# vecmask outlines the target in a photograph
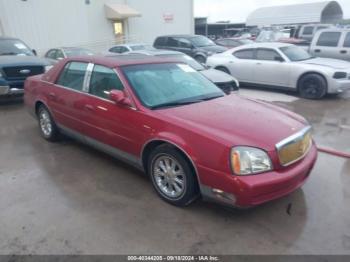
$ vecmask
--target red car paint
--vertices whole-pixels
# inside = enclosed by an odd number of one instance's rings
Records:
[[[165,109],[153,110],[144,107],[137,98],[121,70],[122,66],[134,64],[165,63],[153,58],[129,61],[125,60],[119,61],[114,58],[91,57],[62,60],[52,69],[44,75],[28,78],[25,84],[25,102],[31,112],[35,113],[37,103],[43,103],[50,111],[56,123],[79,133],[85,136],[117,149],[136,159],[142,164],[143,149],[152,141],[161,141],[171,143],[188,156],[194,165],[203,195],[206,188],[220,190],[234,196],[235,200],[228,204],[240,207],[251,207],[284,196],[298,189],[306,180],[316,162],[317,152],[314,143],[307,155],[302,159],[288,167],[280,166],[275,145],[279,142],[303,129],[308,125],[303,117],[278,107],[266,103],[244,98],[234,94],[213,100],[200,103]],[[134,107],[124,107],[82,92],[77,92],[55,85],[56,80],[65,64],[70,61],[88,62],[103,65],[116,70],[124,85],[126,95],[130,98]],[[247,146],[261,148],[268,152],[275,170],[263,174],[248,176],[237,176],[232,173],[230,163],[230,152],[233,146]]]

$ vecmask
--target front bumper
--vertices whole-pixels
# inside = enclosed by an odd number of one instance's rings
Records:
[[[287,195],[293,192],[302,186],[306,181],[314,166],[317,159],[317,149],[315,145],[313,145],[308,154],[303,159],[287,168],[279,171],[275,171],[257,175],[242,177],[229,174],[225,174],[212,170],[207,169],[203,167],[199,167],[198,170],[201,175],[201,192],[204,199],[217,202],[234,207],[245,208],[253,207]]]
[[[3,96],[19,96],[24,94],[24,81],[7,81],[3,79],[0,79],[0,97]]]
[[[337,94],[342,93],[346,91],[350,90],[350,79],[331,79],[333,80],[329,83],[328,92],[332,94]]]

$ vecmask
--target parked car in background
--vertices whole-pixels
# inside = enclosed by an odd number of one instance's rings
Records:
[[[213,69],[209,69],[205,66],[199,63],[191,57],[185,54],[180,52],[164,50],[159,50],[156,49],[152,50],[145,50],[130,52],[127,54],[132,55],[142,55],[153,56],[161,58],[169,59],[190,65],[194,69],[199,72],[215,84],[222,90],[227,94],[229,94],[233,91],[237,91],[239,88],[239,83],[237,79],[228,74],[218,70]]]
[[[207,64],[211,67],[231,74],[239,80],[241,85],[244,83],[269,87],[292,90],[299,92],[300,96],[309,99],[318,99],[322,98],[328,93],[337,94],[350,89],[350,63],[340,60],[320,58],[315,58],[303,49],[294,45],[279,43],[256,43],[232,49],[224,53],[215,55],[208,59]]]
[[[136,44],[125,44],[113,46],[113,47],[109,49],[109,52],[114,53],[121,54],[134,51],[145,50],[153,48],[149,45],[144,44],[140,43],[141,44],[134,43]]]
[[[314,166],[317,156],[317,150],[312,138],[309,124],[303,117],[276,106],[234,95],[226,96],[220,89],[198,72],[186,64],[147,57],[135,59],[131,56],[123,56],[118,59],[113,58],[99,57],[69,59],[61,61],[51,70],[44,75],[33,77],[27,80],[25,90],[25,103],[38,121],[42,136],[49,141],[56,141],[60,131],[130,163],[145,171],[149,176],[155,190],[162,199],[176,206],[186,206],[201,196],[232,206],[243,207],[252,207],[289,194],[304,184]]]
[[[35,50],[31,50],[25,43],[18,39],[14,38],[4,37],[0,37],[0,97],[8,96],[23,95],[24,82],[27,77],[43,73],[51,67],[50,61],[37,57]]]
[[[54,48],[49,50],[45,55],[46,58],[51,59],[55,61],[61,60],[65,58],[80,56],[91,56],[96,54],[92,51],[88,49],[77,47],[62,47],[60,48]]]
[[[305,41],[311,42],[311,41],[316,33],[320,30],[321,30],[334,27],[333,25],[329,24],[309,24],[307,25],[303,25],[296,28],[295,28],[291,34],[291,37],[302,39],[307,40]]]
[[[153,46],[157,49],[163,49],[182,52],[192,57],[200,63],[205,63],[207,58],[208,57],[214,54],[223,52],[227,50],[227,48],[220,46],[216,45],[213,41],[204,36],[198,35],[170,35],[168,36],[163,36],[156,38]]]
[[[320,57],[340,59],[350,61],[350,29],[325,29],[317,32],[314,37],[310,46],[309,51],[312,55]]]
[[[223,38],[215,41],[216,44],[222,46],[223,46],[229,49],[244,45],[249,44],[251,44],[255,42],[249,39],[241,38]]]

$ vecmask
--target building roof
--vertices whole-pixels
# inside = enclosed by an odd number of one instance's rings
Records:
[[[343,11],[341,5],[336,1],[326,1],[324,2],[320,2],[303,4],[291,5],[280,6],[266,7],[258,9],[249,15],[247,19],[247,26],[259,26],[286,25],[295,24],[318,23],[327,23],[331,24],[339,22],[343,17]]]

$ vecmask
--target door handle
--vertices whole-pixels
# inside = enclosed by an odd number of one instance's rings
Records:
[[[88,111],[94,111],[95,107],[94,109],[94,106],[90,105],[85,105],[85,109]]]
[[[322,51],[320,49],[316,49],[315,51],[316,53],[320,53]]]
[[[345,50],[341,50],[340,53],[342,54],[346,54],[348,52]]]

